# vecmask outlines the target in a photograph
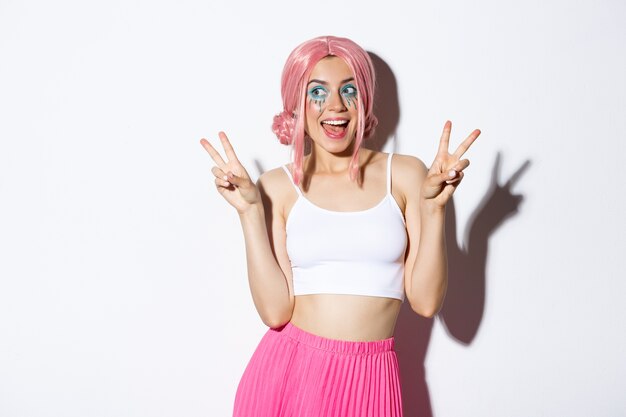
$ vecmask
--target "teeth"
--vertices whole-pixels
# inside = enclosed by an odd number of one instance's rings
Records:
[[[325,120],[327,121],[322,121],[322,123],[331,125],[335,125],[335,126],[339,125],[343,125],[348,123],[348,121],[346,120]]]

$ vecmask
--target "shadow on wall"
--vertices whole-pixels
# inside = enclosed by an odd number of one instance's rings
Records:
[[[514,195],[511,190],[513,186],[530,165],[530,161],[526,161],[508,181],[502,182],[500,178],[501,154],[497,153],[490,185],[481,202],[470,217],[464,238],[463,248],[457,244],[454,199],[449,202],[446,209],[446,236],[448,256],[448,287],[444,306],[438,314],[449,336],[463,345],[469,345],[477,334],[483,316],[486,288],[486,268],[489,236],[507,219],[516,214],[522,199],[522,195]],[[394,335],[402,382],[403,402],[403,412],[406,417],[433,417],[424,364],[434,320],[422,317],[413,312],[408,302],[404,302],[399,315]],[[381,151],[388,140],[392,140],[392,151],[397,152],[397,139],[395,135],[400,115],[396,79],[389,66],[377,55],[370,52],[377,74],[377,92],[375,113],[380,121],[375,136],[368,140],[368,147]]]
[[[498,179],[501,156],[498,152],[494,165],[491,183],[480,204],[474,211],[468,222],[463,247],[458,245],[456,237],[456,221],[454,199],[449,202],[446,209],[446,237],[448,257],[448,287],[444,304],[438,316],[441,320],[448,335],[454,340],[464,345],[470,345],[477,333],[482,320],[485,302],[486,286],[486,267],[488,256],[488,239],[505,220],[516,214],[523,197],[512,193],[511,188],[529,166],[531,161],[526,161],[508,181],[502,182]],[[405,302],[399,315],[395,330],[396,346],[401,374],[405,417],[433,417],[424,366],[426,354],[434,320],[421,317],[412,311],[409,304]]]
[[[372,138],[368,138],[365,146],[381,152],[387,142],[391,140],[390,152],[396,153],[398,148],[396,137],[396,130],[399,123],[400,116],[400,112],[396,79],[390,67],[377,55],[371,52],[368,52],[373,62],[376,73],[376,93],[374,101],[374,113],[378,119],[378,124]]]
[[[480,203],[469,219],[462,247],[457,241],[454,199],[449,202],[446,209],[446,236],[448,256],[448,287],[444,306],[438,314],[450,338],[464,345],[470,345],[477,333],[483,316],[486,290],[486,268],[488,253],[488,239],[505,221],[517,213],[523,197],[512,193],[511,189],[530,165],[529,159],[523,163],[511,178],[504,182],[499,178],[502,155],[498,153],[495,159],[490,185]],[[408,302],[404,302],[395,327],[395,347],[398,357],[402,382],[403,412],[405,417],[433,417],[424,364],[434,320],[422,317],[413,312]],[[375,66],[377,77],[377,91],[375,101],[375,112],[379,121],[374,136],[367,140],[366,147],[381,152],[388,141],[392,141],[390,152],[397,152],[396,130],[399,122],[400,114],[396,79],[389,66],[376,54],[369,52]],[[259,176],[265,171],[260,161],[255,158],[254,163]]]

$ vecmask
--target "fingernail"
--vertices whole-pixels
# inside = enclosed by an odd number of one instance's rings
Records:
[[[456,177],[456,173],[457,174],[455,170],[450,170],[448,174],[450,178],[452,178]]]
[[[224,174],[223,179],[227,181],[228,180],[228,176],[226,174],[225,176]]]

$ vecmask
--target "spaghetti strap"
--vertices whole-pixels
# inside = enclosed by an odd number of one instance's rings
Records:
[[[387,193],[390,194],[391,194],[391,167],[392,157],[393,153],[389,153],[388,157],[387,166],[387,180],[386,178],[387,184]]]
[[[295,189],[299,196],[302,196],[302,193],[298,186],[297,186],[293,180],[292,174],[291,173],[285,164],[282,167],[285,171],[287,174],[289,178],[291,183]]]

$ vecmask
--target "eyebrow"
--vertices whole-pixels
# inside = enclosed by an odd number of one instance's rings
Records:
[[[311,79],[307,85],[314,82],[317,83],[324,85],[328,85],[329,84],[325,81],[316,79]],[[353,81],[355,77],[351,77],[347,79],[341,81],[341,84],[345,83],[349,81]]]

